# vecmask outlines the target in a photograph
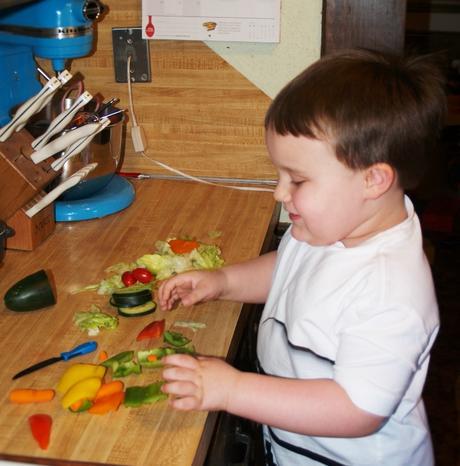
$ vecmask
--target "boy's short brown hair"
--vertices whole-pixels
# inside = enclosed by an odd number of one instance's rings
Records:
[[[405,58],[367,50],[358,49],[343,51],[326,56],[314,63],[293,80],[277,95],[266,114],[265,127],[282,135],[289,134],[327,140],[334,146],[338,159],[351,169],[364,169],[376,163],[387,163],[397,171],[399,185],[405,189],[414,188],[422,178],[440,131],[443,125],[446,108],[443,74],[431,56]]]

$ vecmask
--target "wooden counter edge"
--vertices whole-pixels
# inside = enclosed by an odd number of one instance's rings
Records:
[[[191,466],[202,466],[205,462],[211,442],[213,437],[220,412],[209,412],[204,427],[194,460]],[[240,314],[235,331],[229,349],[226,360],[231,363],[234,361],[238,347],[248,320],[248,316],[249,306],[244,309],[244,304],[241,304]],[[275,206],[263,244],[259,254],[263,254],[272,250],[274,232],[279,218],[281,207],[278,202]]]

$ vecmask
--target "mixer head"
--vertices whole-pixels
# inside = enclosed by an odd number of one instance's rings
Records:
[[[9,112],[11,108],[38,92],[40,88],[34,58],[38,57],[51,60],[52,67],[57,72],[64,70],[66,60],[87,56],[93,48],[93,22],[100,17],[104,9],[99,0],[21,0],[17,1],[7,0],[0,0],[0,68],[2,72],[3,85],[0,90],[0,126],[9,119]]]

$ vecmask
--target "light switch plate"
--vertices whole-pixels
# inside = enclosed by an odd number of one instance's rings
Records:
[[[141,26],[131,28],[112,28],[112,38],[114,62],[115,82],[127,83],[127,64],[128,56],[131,56],[130,69],[131,69],[130,76],[131,82],[151,82],[151,77],[149,47],[148,40],[142,38]]]

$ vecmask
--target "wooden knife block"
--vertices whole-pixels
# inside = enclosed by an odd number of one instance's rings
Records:
[[[23,154],[32,152],[31,144],[33,137],[24,129],[13,134],[6,142],[0,143],[0,219],[4,220],[9,218],[25,204],[34,198],[46,186],[61,173],[52,170],[51,165],[53,158],[48,159],[36,165],[30,157]]]
[[[6,248],[19,250],[32,251],[50,236],[55,231],[54,202],[44,208],[32,217],[28,217],[24,212],[46,194],[42,192],[38,195],[30,202],[25,205],[12,216],[6,220],[7,225],[15,230],[15,235],[6,239]]]

